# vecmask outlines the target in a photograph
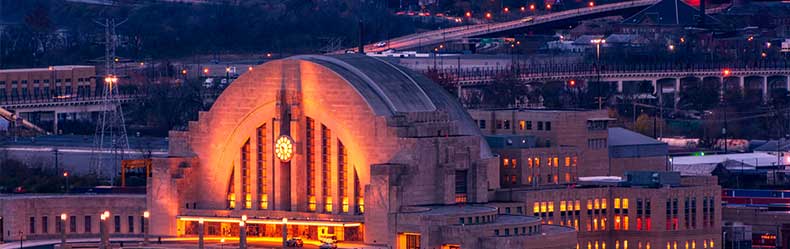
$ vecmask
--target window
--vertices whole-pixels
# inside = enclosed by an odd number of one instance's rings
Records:
[[[134,216],[128,216],[128,232],[130,233],[134,233]]]
[[[114,216],[114,232],[116,233],[120,233],[121,231],[121,220],[120,216],[116,216],[118,215]]]
[[[532,130],[532,121],[526,121],[526,129],[528,130]]]
[[[348,156],[347,151],[345,147],[342,142],[338,141],[337,169],[337,177],[339,195],[341,199],[341,211],[344,213],[348,213],[349,207],[347,192],[347,186],[346,182],[348,177],[347,172],[348,160]]]
[[[55,221],[55,232],[57,233],[61,233],[62,230],[60,229],[63,229],[63,222],[60,218],[56,218]]]
[[[48,218],[47,216],[43,216],[42,219],[42,230],[41,228],[42,233],[48,233]]]
[[[545,121],[545,129],[546,131],[550,131],[551,129],[551,122],[547,121],[546,123]]]
[[[519,120],[519,130],[525,130],[526,126],[526,122],[523,120]]]
[[[30,217],[29,220],[29,233],[31,234],[35,234],[35,217]]]
[[[240,153],[240,160],[241,168],[240,166],[241,180],[241,188],[242,194],[244,201],[243,209],[252,209],[252,199],[251,192],[250,175],[251,177],[249,164],[250,162],[250,143],[249,138],[241,148]]]
[[[266,160],[266,149],[265,145],[267,140],[266,133],[266,124],[263,124],[256,129],[256,149],[257,157],[256,155],[257,178],[257,190],[260,198],[259,209],[268,209],[268,194],[267,190],[268,186],[268,180]],[[313,162],[312,157],[308,157],[308,184],[311,184],[314,178],[314,172],[309,170]],[[307,154],[311,156],[312,152],[308,149],[312,147],[312,138],[308,132],[308,147]],[[308,187],[308,194],[312,189],[313,193],[315,190]],[[313,197],[313,202],[315,201]]]
[[[542,121],[538,121],[537,124],[537,130],[543,130],[543,123]]]
[[[70,216],[69,219],[69,232],[72,233],[76,233],[77,231],[77,223],[76,216]]]
[[[486,127],[486,120],[479,120],[479,128],[481,129],[485,129]]]
[[[91,221],[91,216],[85,216],[84,219],[84,232],[86,233],[90,233],[92,232]]]
[[[510,129],[510,120],[504,120],[504,129]]]
[[[458,170],[456,171],[455,172],[455,202],[458,203],[466,203],[467,201],[467,174],[468,174],[466,170]]]
[[[322,124],[321,127],[321,151],[322,155],[321,159],[322,167],[322,173],[321,177],[322,185],[322,193],[325,199],[325,212],[332,212],[331,195],[332,195],[330,183],[331,179],[331,137],[331,130]]]

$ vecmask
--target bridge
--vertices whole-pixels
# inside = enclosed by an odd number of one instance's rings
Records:
[[[39,98],[16,98],[0,99],[0,108],[7,110],[12,111],[24,119],[40,125],[42,121],[47,123],[52,121],[52,131],[58,131],[58,119],[89,119],[92,112],[99,112],[107,110],[113,110],[117,107],[117,103],[123,104],[134,101],[144,96],[140,94],[123,94],[116,97],[117,102],[105,106],[102,96],[79,96],[69,97]],[[49,130],[49,127],[44,128]]]
[[[658,2],[661,0],[635,0],[621,2],[555,12],[543,15],[537,15],[512,21],[462,26],[413,34],[400,37],[389,40],[387,46],[378,47],[374,44],[365,45],[365,52],[381,52],[391,49],[400,50],[411,49],[429,45],[433,45],[451,41],[457,41],[465,38],[486,37],[498,37],[506,34],[522,32],[539,26],[566,27],[568,22],[575,22],[579,20],[608,16],[625,13],[633,13]],[[337,51],[341,53],[345,51]]]
[[[739,64],[711,64],[689,65],[668,64],[660,65],[602,65],[598,66],[591,64],[553,65],[549,64],[537,65],[519,65],[502,68],[487,68],[445,69],[439,73],[450,78],[462,88],[475,88],[494,83],[498,79],[505,77],[514,77],[527,84],[558,83],[571,87],[584,82],[605,82],[616,87],[616,93],[648,93],[656,95],[661,99],[666,94],[671,94],[676,108],[682,91],[691,84],[715,84],[718,89],[718,93],[721,98],[726,91],[737,90],[744,94],[759,94],[764,102],[769,101],[771,89],[781,89],[790,90],[790,65],[785,61],[775,63]],[[646,89],[648,85],[653,88],[651,92],[640,92],[640,89]]]

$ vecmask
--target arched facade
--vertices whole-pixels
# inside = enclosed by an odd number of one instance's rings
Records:
[[[264,236],[279,228],[270,224],[285,218],[300,226],[289,227],[289,232],[311,237],[331,233],[343,240],[358,241],[370,244],[398,244],[402,235],[428,229],[408,225],[410,215],[437,216],[429,210],[459,203],[483,204],[489,201],[489,191],[499,188],[497,158],[493,156],[475,124],[463,108],[439,86],[420,75],[380,59],[356,55],[336,56],[298,56],[259,65],[240,77],[224,91],[208,112],[200,113],[198,121],[190,122],[186,131],[173,131],[170,135],[170,158],[156,160],[149,188],[148,206],[152,211],[152,234],[190,236],[194,218],[250,216],[250,224],[262,224],[252,232]],[[231,235],[237,227],[221,225],[214,230]],[[415,209],[425,211],[402,214],[403,209]],[[450,208],[450,212],[464,215],[463,211]],[[538,224],[524,216],[524,223]],[[427,234],[420,241],[428,242]]]

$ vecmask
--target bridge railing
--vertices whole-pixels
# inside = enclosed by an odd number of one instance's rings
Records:
[[[88,96],[84,95],[64,96],[50,96],[45,95],[37,97],[27,96],[26,97],[20,96],[0,96],[0,105],[11,105],[34,104],[61,103],[71,102],[88,101],[95,101],[102,100],[104,96],[94,96],[92,95]],[[122,94],[115,97],[122,100],[140,97],[142,94]]]
[[[712,73],[720,72],[724,76],[724,71],[728,70],[732,73],[743,71],[767,71],[775,70],[790,71],[790,61],[765,61],[757,63],[717,63],[683,64],[668,63],[662,64],[603,64],[599,65],[587,63],[563,64],[517,64],[507,67],[499,67],[449,68],[437,69],[438,73],[450,76],[459,81],[481,81],[501,77],[516,76],[522,78],[557,77],[581,76],[632,73],[697,73],[701,72]]]

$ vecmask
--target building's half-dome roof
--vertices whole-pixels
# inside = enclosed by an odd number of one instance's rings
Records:
[[[342,77],[358,92],[377,115],[390,116],[398,113],[444,111],[448,114],[451,120],[456,121],[461,135],[482,135],[476,124],[458,101],[439,85],[422,75],[409,69],[399,66],[378,58],[354,54],[345,54],[332,56],[312,55],[295,56],[290,58],[306,60],[327,67]]]

